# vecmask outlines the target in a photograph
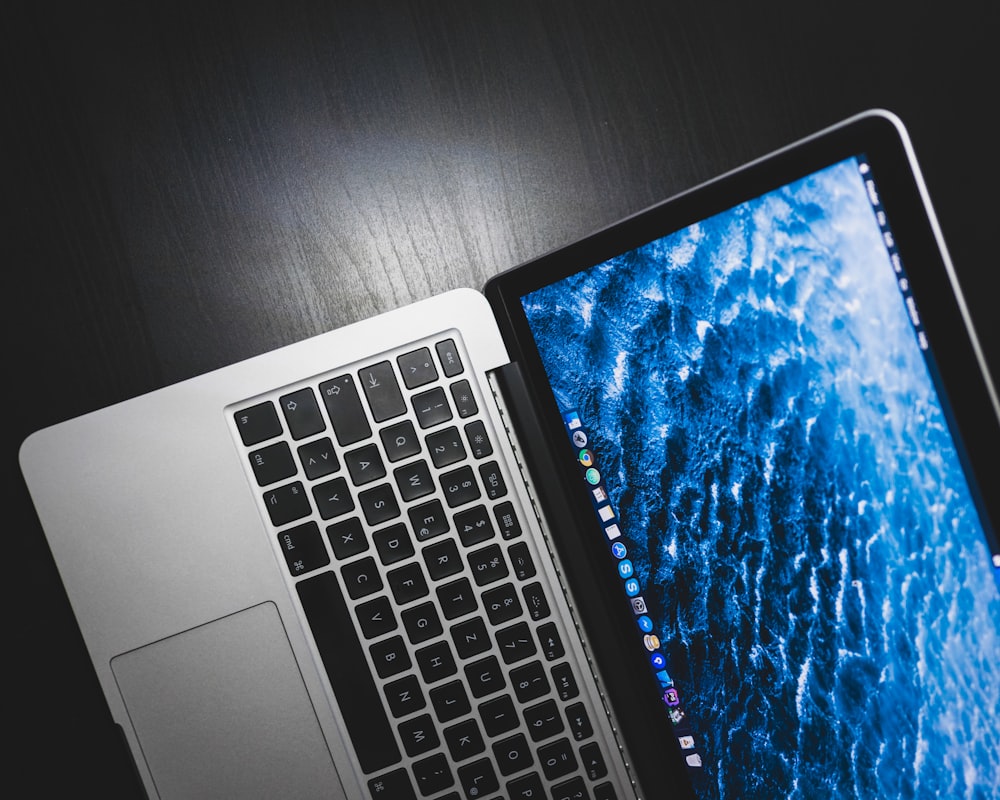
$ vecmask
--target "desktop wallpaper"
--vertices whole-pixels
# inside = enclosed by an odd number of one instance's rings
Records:
[[[522,302],[560,407],[577,411],[591,433],[590,446],[620,522],[673,679],[696,737],[711,798],[992,798],[1000,792],[1000,599],[982,530],[907,309],[905,276],[895,272],[857,161],[852,159],[528,295]]]

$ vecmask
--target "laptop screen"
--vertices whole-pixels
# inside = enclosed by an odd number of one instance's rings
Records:
[[[938,389],[936,362],[893,235],[892,209],[882,207],[875,168],[860,154],[524,295],[521,304],[566,427],[567,451],[592,499],[609,570],[616,573],[635,622],[635,644],[649,660],[651,702],[667,714],[689,772],[702,797],[782,796],[827,787],[833,796],[978,796],[1000,776],[1000,593],[1000,555],[963,470],[963,449],[950,428],[947,399]]]

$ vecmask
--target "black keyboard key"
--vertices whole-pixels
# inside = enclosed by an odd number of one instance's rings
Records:
[[[489,656],[485,658],[467,665],[464,669],[473,697],[479,699],[506,688],[506,683],[502,669],[495,656]]]
[[[489,499],[495,500],[507,494],[507,489],[501,472],[498,463],[494,461],[479,466],[479,471],[486,494]]]
[[[324,430],[326,426],[314,394],[311,388],[307,387],[283,396],[279,400],[279,404],[293,439],[298,440],[314,435]]]
[[[447,641],[441,640],[419,650],[415,654],[417,663],[424,681],[429,684],[433,683],[456,674],[457,667],[449,645]]]
[[[543,696],[549,692],[550,686],[543,667],[540,661],[532,661],[525,665],[512,670],[510,676],[512,685],[519,702],[525,703]]]
[[[485,623],[481,617],[474,617],[452,627],[450,632],[460,659],[466,659],[483,652],[491,647],[491,642]]]
[[[250,453],[248,457],[258,484],[262,487],[275,483],[295,475],[297,468],[289,447],[286,442],[278,442]]]
[[[445,619],[452,620],[476,610],[478,606],[475,594],[469,582],[465,577],[438,587],[436,591]]]
[[[414,547],[409,533],[404,524],[400,523],[377,532],[372,536],[376,549],[383,564],[387,566],[410,557],[414,554]]]
[[[478,505],[470,509],[455,514],[454,519],[456,529],[463,544],[467,547],[471,547],[495,536],[495,531],[489,517],[486,507],[482,505]]]
[[[354,600],[380,591],[383,587],[383,583],[374,559],[367,557],[345,565],[341,569],[342,578],[348,595]]]
[[[552,800],[589,800],[589,795],[583,779],[577,776],[553,786],[551,793]]]
[[[309,515],[312,510],[306,492],[300,482],[295,482],[271,490],[265,493],[263,497],[272,525],[278,528]]]
[[[463,379],[454,383],[450,386],[450,391],[457,413],[460,418],[467,418],[473,416],[478,413],[478,407],[476,403],[475,398],[468,380]]]
[[[364,654],[337,578],[333,572],[327,571],[297,582],[296,589],[320,655],[363,772],[370,773],[384,769],[400,760],[401,755],[370,671],[358,666],[364,664]],[[406,796],[401,793],[392,797]]]
[[[357,486],[363,485],[379,479],[386,475],[386,471],[376,444],[369,444],[344,454],[343,458],[353,482]]]
[[[340,468],[339,460],[336,455],[332,441],[327,437],[323,437],[314,441],[301,445],[297,450],[299,460],[308,479],[315,480],[335,472]]]
[[[394,630],[399,626],[388,598],[382,595],[370,601],[358,605],[355,611],[363,634],[365,638],[372,639]]]
[[[354,381],[351,375],[342,375],[319,385],[319,390],[334,428],[337,439],[341,446],[346,446],[367,438],[371,435],[371,430]]]
[[[558,734],[564,730],[564,725],[557,704],[552,700],[547,700],[524,710],[524,720],[533,741],[539,742]]]
[[[392,472],[401,497],[404,502],[411,502],[434,491],[434,485],[427,463],[421,460],[398,468]]]
[[[491,746],[502,776],[509,776],[528,768],[533,764],[532,750],[523,734],[517,734],[501,740]]]
[[[594,800],[618,800],[618,797],[614,787],[610,782],[606,782],[594,787]]]
[[[388,706],[393,716],[397,718],[402,717],[426,707],[426,700],[421,689],[421,684],[417,677],[412,674],[386,684],[384,689]]]
[[[546,659],[550,661],[556,660],[562,657],[566,653],[557,630],[555,624],[550,622],[539,626],[538,631],[539,642],[543,653]]]
[[[530,773],[506,784],[507,796],[508,800],[538,800],[545,797],[540,776],[536,773]]]
[[[534,576],[536,571],[526,543],[524,542],[517,542],[509,547],[508,552],[513,572],[517,576],[519,580],[525,580]]]
[[[450,427],[427,435],[426,442],[428,451],[435,466],[441,468],[463,460],[468,457],[457,427]]]
[[[508,665],[532,656],[537,652],[529,625],[525,622],[520,622],[499,631],[495,634],[497,643],[504,661]]]
[[[512,700],[508,695],[502,695],[494,699],[487,701],[479,705],[478,710],[485,730],[488,736],[493,737],[516,728],[521,724]]]
[[[438,374],[429,349],[425,347],[402,355],[397,358],[397,364],[405,386],[410,390],[437,380]]]
[[[527,610],[531,618],[536,621],[546,618],[550,615],[550,609],[540,583],[535,582],[522,588],[522,592]]]
[[[484,423],[480,420],[476,420],[469,423],[465,426],[465,433],[472,453],[475,459],[480,459],[485,458],[493,453],[492,446]]]
[[[244,446],[251,446],[281,434],[283,428],[272,403],[267,401],[235,413],[234,418]]]
[[[290,572],[292,576],[302,575],[331,563],[330,559],[318,527],[315,523],[311,521],[295,527],[278,533],[278,541]]]
[[[413,396],[412,401],[414,412],[419,426],[424,430],[452,419],[452,413],[444,389],[440,387],[435,387],[420,394]]]
[[[580,749],[580,757],[584,771],[591,780],[597,780],[607,775],[608,771],[602,754],[599,746],[595,741],[582,746]]]
[[[477,723],[474,719],[470,718],[444,730],[444,738],[453,760],[457,762],[481,753],[485,751],[485,745]]]
[[[420,453],[420,442],[411,422],[405,420],[380,430],[380,436],[389,462],[396,462]]]
[[[499,545],[494,544],[470,553],[468,557],[469,565],[476,583],[481,586],[500,580],[508,576],[508,568],[501,549]]]
[[[521,535],[522,531],[521,527],[512,503],[508,501],[495,505],[494,512],[502,538],[507,539],[512,539]]]
[[[335,523],[327,527],[326,532],[335,556],[342,560],[368,550],[369,544],[360,520],[356,517],[351,517],[341,522]]]
[[[318,511],[323,519],[330,519],[353,511],[355,505],[345,478],[339,477],[313,487],[312,492]]]
[[[404,769],[399,769],[392,772],[379,776],[368,781],[368,788],[374,800],[417,800],[408,772]]]
[[[446,758],[443,753],[438,753],[428,758],[414,763],[412,767],[414,777],[419,791],[422,796],[426,797],[448,788],[454,784],[454,779]]]
[[[465,688],[461,681],[456,680],[431,689],[430,694],[431,703],[438,720],[443,723],[456,719],[469,713],[471,708]]]
[[[440,636],[443,630],[437,611],[433,603],[427,602],[401,612],[401,617],[410,642],[414,644],[418,644]]]
[[[367,397],[375,422],[382,422],[405,413],[406,407],[395,376],[392,366],[388,360],[359,370],[358,377]]]
[[[426,596],[429,591],[420,566],[418,562],[411,562],[388,573],[386,577],[391,591],[398,605],[403,605]]]
[[[565,709],[566,716],[569,728],[572,734],[577,741],[581,741],[591,737],[593,734],[593,729],[584,705],[581,703],[575,703]]]
[[[440,580],[463,570],[463,564],[455,541],[450,538],[423,548],[422,554],[430,576],[434,580]]]
[[[370,651],[377,674],[382,678],[387,678],[405,671],[411,667],[411,660],[405,642],[402,637],[397,635],[372,645]]]
[[[387,484],[381,484],[359,494],[358,501],[369,525],[378,525],[400,516],[400,510],[391,486]]]
[[[460,374],[463,370],[463,366],[461,358],[455,342],[451,339],[446,339],[436,344],[435,347],[443,369],[445,376],[450,378]]]
[[[448,519],[441,504],[438,500],[433,500],[407,510],[412,529],[418,541],[422,542],[449,531]]]
[[[480,497],[480,491],[476,481],[474,472],[470,467],[466,466],[444,474],[440,478],[441,487],[449,507],[453,508],[474,501]]]
[[[499,785],[492,763],[487,759],[481,759],[458,768],[459,781],[465,793],[467,798],[481,798],[497,790]]]
[[[551,673],[555,684],[556,691],[560,698],[565,701],[573,698],[579,695],[579,690],[569,664],[567,663],[562,663],[552,667]]]
[[[577,762],[572,745],[569,740],[564,738],[540,748],[538,752],[539,761],[546,779],[553,780],[573,772],[577,767]]]
[[[522,608],[513,584],[507,583],[485,592],[482,597],[483,603],[488,617],[493,625],[500,625],[521,615]]]
[[[403,721],[398,727],[404,750],[411,757],[415,757],[431,751],[438,747],[440,742],[434,723],[429,714],[423,714],[409,720]]]

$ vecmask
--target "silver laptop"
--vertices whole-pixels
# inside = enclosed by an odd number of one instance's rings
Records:
[[[150,798],[619,798],[995,796],[1000,788],[1000,498],[991,469],[1000,445],[1000,411],[905,133],[890,113],[865,113],[491,281],[483,293],[459,289],[39,431],[20,449],[22,470],[106,697]]]

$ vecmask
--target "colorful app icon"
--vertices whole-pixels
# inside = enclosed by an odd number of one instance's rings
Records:
[[[639,594],[640,588],[639,582],[635,578],[630,578],[625,582],[624,586],[627,596],[634,597]]]
[[[595,468],[591,467],[586,471],[585,475],[587,482],[593,485],[600,483],[601,477],[599,471]]]
[[[678,736],[678,742],[681,748],[685,750],[690,750],[694,749],[695,745],[695,739],[691,736]]]
[[[618,571],[621,578],[625,579],[631,577],[635,571],[632,562],[628,559],[622,559],[618,564]]]
[[[643,616],[638,617],[637,622],[641,630],[647,633],[653,631],[653,623],[650,617],[645,615],[641,615]]]
[[[597,487],[592,490],[593,497],[598,504],[606,502],[608,499],[607,493],[603,487]]]
[[[574,430],[583,426],[579,416],[577,412],[568,412],[564,417],[566,425],[570,430]]]
[[[605,531],[607,536],[609,540],[615,540],[621,536],[621,532],[619,526],[616,524],[612,524],[605,527]]]
[[[613,508],[609,505],[603,505],[598,510],[598,515],[603,522],[610,522],[615,516]]]
[[[663,668],[666,664],[666,659],[661,653],[653,652],[650,659],[652,665],[654,669],[658,670]]]
[[[673,682],[666,670],[661,670],[656,673],[657,680],[665,687],[672,686]]]
[[[581,448],[585,447],[588,441],[588,437],[584,431],[579,429],[573,431],[571,438],[573,443],[577,448]]]
[[[592,451],[584,449],[579,452],[578,457],[581,464],[586,467],[593,466],[595,459]]]
[[[663,700],[666,705],[671,708],[679,706],[680,702],[679,692],[672,686],[665,688],[663,695]]]
[[[612,544],[611,551],[614,556],[619,559],[624,558],[627,553],[627,549],[624,543],[616,541]]]
[[[656,650],[660,647],[660,639],[654,634],[647,634],[643,639],[644,645],[648,651],[652,652]]]
[[[646,614],[648,610],[644,598],[640,596],[631,598],[631,603],[633,610],[636,615]]]
[[[667,708],[668,715],[673,725],[676,726],[680,725],[685,719],[685,715],[682,709],[678,707]]]
[[[702,761],[701,756],[697,753],[687,754],[686,759],[685,759],[688,766],[698,768],[702,767]]]

